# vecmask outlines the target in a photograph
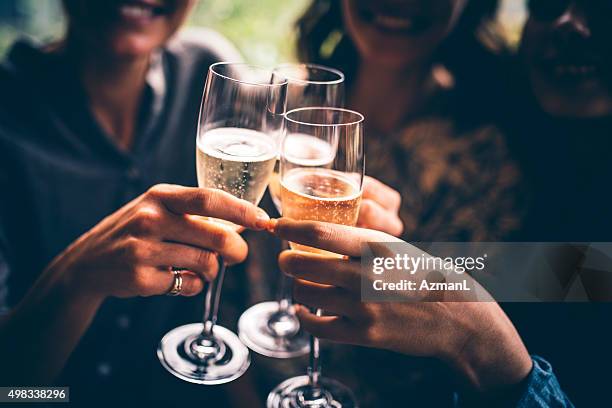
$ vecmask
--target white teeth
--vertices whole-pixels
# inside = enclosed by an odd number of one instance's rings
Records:
[[[139,5],[125,5],[120,7],[120,13],[124,16],[130,18],[151,18],[153,15],[152,9],[148,7],[144,7]]]
[[[407,30],[413,28],[414,24],[412,19],[386,15],[377,14],[375,17],[374,22],[378,25],[382,26],[386,28],[397,30]]]

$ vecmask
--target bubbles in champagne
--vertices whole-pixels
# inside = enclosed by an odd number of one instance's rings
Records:
[[[220,189],[240,198],[256,204],[261,200],[271,174],[273,170],[277,155],[276,143],[273,138],[263,133],[254,130],[239,128],[217,128],[205,132],[198,137],[197,148],[197,173],[199,186],[203,187]]]
[[[297,220],[308,220],[321,221],[354,226],[357,221],[361,199],[361,190],[359,184],[347,174],[329,169],[313,168],[298,168],[290,171],[286,174],[281,182],[281,194],[284,216]],[[331,253],[302,245],[291,243],[292,248],[313,252],[331,254]]]
[[[298,168],[290,171],[281,182],[281,194],[285,216],[298,220],[310,220],[330,222],[347,225],[356,225],[361,195],[359,185],[351,178],[343,173],[327,169],[320,169]]]

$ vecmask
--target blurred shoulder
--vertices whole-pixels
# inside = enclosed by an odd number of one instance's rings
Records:
[[[179,31],[168,43],[166,48],[168,52],[181,58],[189,60],[195,63],[202,62],[212,63],[220,61],[226,61],[239,62],[243,60],[242,56],[234,45],[228,39],[218,32],[209,28],[193,27],[188,27]]]

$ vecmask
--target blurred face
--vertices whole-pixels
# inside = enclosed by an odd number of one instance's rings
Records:
[[[87,45],[120,57],[124,57],[148,55],[151,51],[160,46],[175,32],[185,19],[195,0],[64,0],[71,28],[71,34]]]
[[[546,112],[555,116],[576,117],[598,117],[612,114],[612,14],[612,0],[583,0],[579,1],[559,0],[532,0],[529,2],[530,16],[523,34],[522,51],[534,92],[539,103]]]
[[[362,59],[374,61],[379,64],[392,67],[401,68],[428,61],[437,48],[453,29],[466,4],[467,0],[342,0],[344,21],[348,33],[354,43]]]

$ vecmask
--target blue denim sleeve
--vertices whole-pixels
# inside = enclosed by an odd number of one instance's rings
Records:
[[[550,364],[543,358],[536,356],[532,356],[533,366],[531,371],[527,377],[518,385],[513,389],[506,392],[487,396],[455,394],[454,408],[486,407],[529,408],[573,408],[575,407],[563,391],[553,372]]]
[[[559,408],[575,407],[563,391],[554,374],[551,366],[547,361],[540,357],[536,356],[532,356],[533,362],[533,367],[531,372],[524,382],[524,390],[516,406],[518,408],[546,408],[550,407]]]

